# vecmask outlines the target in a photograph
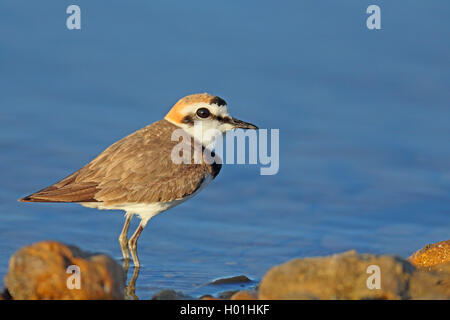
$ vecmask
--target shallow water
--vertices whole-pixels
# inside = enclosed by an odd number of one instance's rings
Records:
[[[16,199],[51,184],[82,166],[114,141],[162,117],[177,99],[189,93],[206,91],[225,97],[233,115],[266,128],[280,128],[280,172],[273,176],[261,176],[257,165],[225,166],[216,180],[195,198],[152,219],[140,239],[139,252],[143,267],[137,281],[136,294],[142,299],[150,298],[158,289],[171,288],[194,296],[239,288],[239,285],[205,286],[216,278],[244,274],[257,282],[271,266],[296,257],[324,255],[355,249],[361,252],[396,254],[405,257],[426,244],[450,238],[450,165],[449,20],[450,3],[446,1],[415,1],[405,4],[377,1],[382,10],[382,31],[369,31],[365,26],[365,5],[358,1],[287,2],[278,7],[271,1],[252,1],[214,4],[209,1],[184,2],[160,1],[145,2],[103,1],[75,1],[82,8],[82,31],[67,31],[65,25],[67,3],[59,1],[40,3],[5,0],[0,3],[0,173],[0,278],[6,274],[9,257],[21,246],[42,240],[51,239],[74,244],[86,250],[106,253],[118,259],[122,257],[117,240],[124,218],[120,212],[101,212],[70,204],[21,204]]]

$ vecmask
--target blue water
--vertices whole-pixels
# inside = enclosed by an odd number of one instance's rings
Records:
[[[204,285],[217,278],[243,274],[257,282],[271,266],[296,257],[326,255],[352,249],[362,252],[395,254],[406,257],[426,244],[450,238],[450,41],[450,1],[372,1],[382,8],[382,30],[370,31],[365,25],[367,3],[363,1],[226,1],[44,1],[2,0],[0,9],[0,279],[6,274],[10,256],[23,245],[48,239],[74,244],[86,250],[106,253],[120,260],[121,254],[117,240],[124,218],[117,212],[101,212],[71,204],[22,204],[15,199],[51,184],[84,165],[114,141],[162,117],[177,99],[187,94],[207,91],[227,99],[231,113],[260,127],[280,129],[280,169],[277,175],[261,176],[257,165],[225,166],[218,178],[195,198],[152,219],[140,239],[139,245],[142,267],[136,286],[136,294],[142,299],[150,298],[158,289],[169,288],[195,296],[221,290]],[[82,9],[82,30],[66,30],[66,6],[77,3]]]

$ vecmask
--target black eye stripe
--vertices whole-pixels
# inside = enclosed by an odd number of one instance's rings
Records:
[[[194,124],[194,120],[192,116],[188,115],[184,117],[183,116],[182,123],[187,124],[193,125]]]
[[[210,115],[211,119],[216,120],[223,123],[230,123],[232,120],[232,118],[228,116],[222,117],[224,116],[217,116],[213,114]]]
[[[225,117],[219,116],[218,115],[217,120],[224,123],[229,123],[233,120],[229,117],[227,116]]]

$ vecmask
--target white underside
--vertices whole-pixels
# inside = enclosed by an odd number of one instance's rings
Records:
[[[186,197],[179,199],[167,202],[147,203],[124,203],[109,205],[105,205],[101,202],[89,202],[79,203],[82,205],[89,208],[95,208],[101,210],[122,210],[131,215],[137,214],[142,221],[144,227],[150,219],[160,213],[178,205],[182,203],[192,197],[199,192],[205,187],[213,180],[212,176],[208,175],[198,190],[192,194]]]

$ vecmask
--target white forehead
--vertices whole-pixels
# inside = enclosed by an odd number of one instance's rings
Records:
[[[197,102],[199,103],[195,103],[185,106],[181,111],[182,115],[195,114],[198,109],[201,108],[207,108],[213,115],[220,116],[228,116],[228,110],[226,105],[222,105],[220,106],[216,104],[211,104],[204,102]]]

